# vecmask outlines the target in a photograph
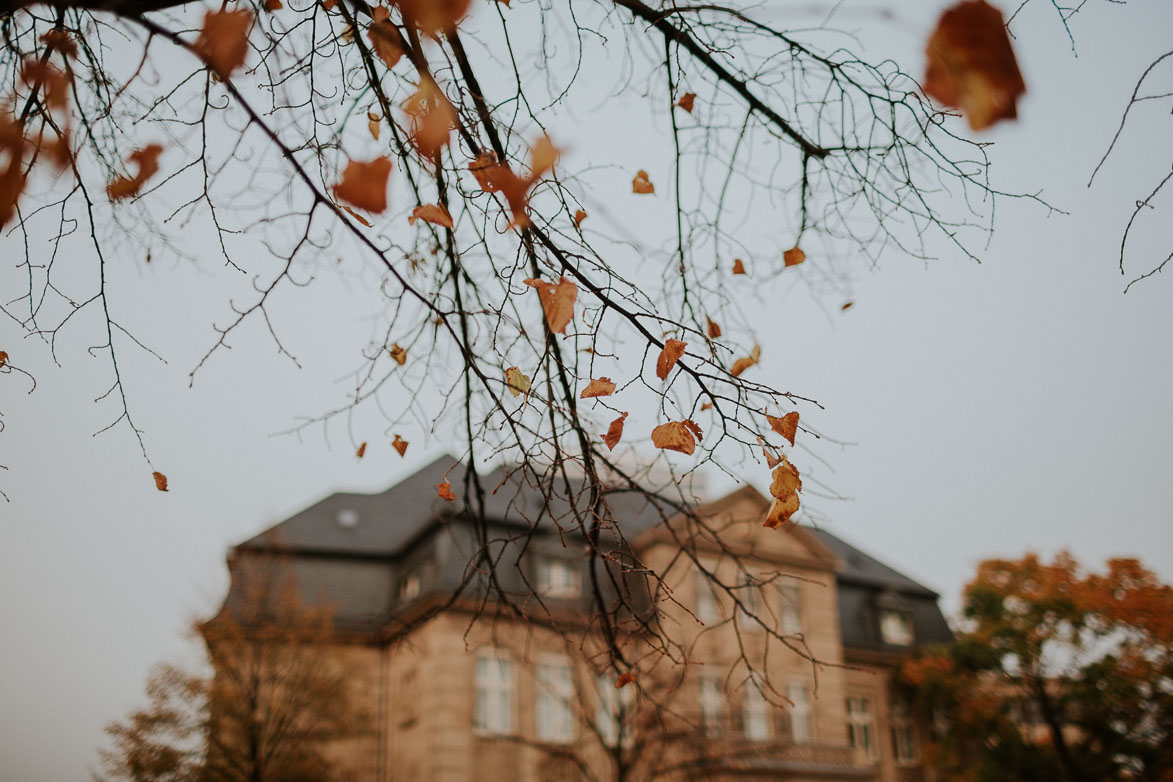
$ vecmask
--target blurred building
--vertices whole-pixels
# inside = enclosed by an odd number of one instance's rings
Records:
[[[825,531],[799,526],[773,531],[761,525],[769,501],[749,486],[694,509],[702,524],[633,492],[608,496],[614,519],[602,525],[594,545],[611,553],[593,575],[573,515],[585,498],[551,497],[500,469],[480,479],[484,514],[463,514],[458,503],[438,498],[436,486],[446,479],[463,496],[465,468],[447,456],[380,494],[334,494],[234,548],[228,559],[233,582],[223,610],[231,611],[259,570],[279,566],[292,574],[303,601],[331,606],[338,650],[374,727],[367,735],[340,740],[332,747],[340,779],[417,781],[590,779],[867,780],[899,782],[927,779],[920,761],[921,732],[890,694],[891,672],[900,655],[917,645],[951,640],[935,593]],[[613,639],[634,667],[635,682],[616,688],[624,669],[611,666],[599,611],[608,612],[623,636]],[[724,587],[698,575],[698,562]]]

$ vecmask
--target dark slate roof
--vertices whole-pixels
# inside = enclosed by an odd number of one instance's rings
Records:
[[[811,528],[808,529],[842,561],[842,567],[838,575],[838,580],[859,585],[893,590],[906,594],[937,598],[937,593],[893,569],[823,529]]]
[[[460,499],[467,468],[453,456],[444,455],[385,491],[373,494],[335,493],[240,544],[243,549],[279,548],[285,551],[372,557],[395,556],[437,520],[459,514],[462,505],[440,499],[437,495],[436,486],[446,477]],[[572,503],[566,496],[552,496],[548,502],[540,488],[526,483],[518,473],[510,474],[500,467],[480,477],[485,491],[486,516],[490,520],[529,526],[534,518],[547,523],[552,518],[564,523],[572,517]],[[637,493],[617,492],[608,496],[608,504],[629,540],[661,520],[662,514],[646,497]],[[343,510],[358,513],[358,522],[352,526],[341,525],[337,519]]]

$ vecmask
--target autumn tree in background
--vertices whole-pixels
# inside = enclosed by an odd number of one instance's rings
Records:
[[[336,650],[337,638],[328,608],[303,604],[294,583],[278,576],[280,562],[268,561],[249,594],[194,628],[203,640],[211,675],[194,674],[175,666],[158,666],[147,684],[148,706],[107,727],[112,746],[100,753],[108,779],[142,782],[315,782],[337,778],[346,771],[328,754],[330,742],[355,742],[369,736],[371,717],[360,696],[360,683],[348,680],[347,671]]]
[[[931,650],[904,664],[900,677],[924,718],[933,722],[938,735],[929,757],[949,780],[1063,779],[1072,782],[1173,779],[1173,589],[1133,559],[1109,559],[1103,572],[1085,572],[1069,554],[1062,553],[1050,564],[1031,554],[1019,560],[985,560],[963,594],[966,629],[950,647]]]

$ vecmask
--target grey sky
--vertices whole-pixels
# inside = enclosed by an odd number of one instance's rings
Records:
[[[1030,91],[1018,122],[992,132],[996,184],[1006,190],[1039,190],[1070,217],[1009,199],[1001,203],[995,235],[978,265],[952,255],[927,264],[888,254],[876,271],[859,270],[849,284],[850,312],[798,285],[750,316],[776,360],[762,364],[763,379],[819,400],[827,410],[810,415],[821,431],[854,445],[818,450],[834,469],[813,468],[849,501],[815,501],[830,530],[943,593],[947,612],[957,609],[959,590],[980,558],[1069,548],[1088,565],[1117,554],[1136,556],[1173,580],[1173,442],[1170,279],[1160,275],[1121,295],[1125,281],[1115,266],[1121,228],[1153,177],[1173,161],[1168,102],[1145,106],[1092,190],[1084,188],[1140,72],[1170,45],[1173,9],[1168,3],[1090,4],[1072,23],[1080,54],[1075,58],[1049,4],[1037,1],[1022,12],[1016,44]],[[370,325],[347,317],[351,286],[342,276],[323,275],[308,289],[283,298],[276,312],[303,370],[278,355],[255,323],[187,389],[187,373],[212,342],[211,322],[223,322],[227,286],[243,287],[214,262],[197,270],[176,261],[145,266],[130,256],[113,259],[116,302],[131,311],[138,333],[170,363],[126,352],[127,391],[156,465],[171,477],[171,492],[159,494],[127,429],[89,437],[117,414],[92,400],[106,390],[107,364],[84,353],[91,336],[82,328],[65,336],[60,369],[7,321],[0,321],[0,347],[37,376],[38,390],[28,397],[21,378],[0,376],[0,406],[7,429],[0,435],[0,485],[11,498],[0,513],[0,778],[14,782],[82,779],[95,763],[103,725],[139,703],[148,667],[189,653],[181,633],[192,618],[213,609],[226,584],[225,548],[336,489],[381,490],[446,449],[443,435],[404,430],[413,447],[402,461],[372,428],[354,436],[372,443],[358,462],[343,423],[307,429],[300,438],[273,434],[337,404]],[[839,21],[867,32],[872,51],[892,49],[919,72],[919,50],[943,2],[900,8],[900,17],[887,23],[848,2]],[[1152,265],[1173,249],[1173,197],[1166,196],[1163,227],[1139,234],[1134,257]],[[594,155],[591,137],[573,139],[574,155]],[[16,252],[15,239],[3,238],[0,257],[7,266]],[[623,152],[634,164],[646,149]]]

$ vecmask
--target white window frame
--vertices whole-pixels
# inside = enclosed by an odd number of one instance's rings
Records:
[[[755,617],[759,612],[759,607],[762,602],[762,587],[760,581],[750,573],[742,573],[740,580],[740,587],[737,591],[739,600],[744,608],[739,608],[738,613],[739,624],[742,629],[749,630],[760,630],[762,626]]]
[[[769,739],[772,733],[771,726],[770,705],[762,691],[760,681],[753,676],[745,682],[742,709],[742,734],[746,739],[754,741],[764,741]]]
[[[893,746],[893,754],[896,763],[903,766],[914,765],[918,762],[918,754],[915,727],[905,704],[901,703],[892,704],[890,712],[891,734]]]
[[[875,761],[877,755],[874,701],[871,697],[862,695],[851,695],[846,698],[846,707],[847,711],[849,743],[851,747],[862,749],[868,761]]]
[[[698,698],[701,711],[702,722],[705,735],[710,736],[720,735],[724,729],[723,721],[725,708],[725,700],[723,692],[723,681],[721,676],[713,673],[701,673],[698,682]]]
[[[701,622],[708,625],[719,621],[721,617],[718,601],[711,580],[701,569],[697,568],[694,572],[695,612],[696,618]]]
[[[811,691],[810,684],[804,680],[793,680],[787,684],[787,698],[791,701],[790,714],[790,734],[792,742],[799,744],[808,743],[814,740],[813,726],[813,713],[810,695]]]
[[[615,686],[616,679],[612,674],[604,673],[596,676],[596,728],[606,747],[613,748],[620,742],[625,746],[630,746],[633,737],[626,719],[634,704],[635,690],[631,685],[620,689]]]
[[[575,717],[574,708],[577,701],[575,692],[573,667],[569,657],[554,655],[539,657],[535,672],[536,693],[535,698],[535,732],[539,741],[551,743],[565,743],[575,739]]]
[[[785,635],[796,635],[802,632],[802,589],[798,583],[786,581],[779,586],[780,599],[779,620],[780,632]]]
[[[479,651],[475,658],[475,685],[473,719],[475,733],[483,735],[507,735],[515,733],[514,706],[514,665],[512,660],[497,649],[487,648]]]
[[[912,646],[915,636],[912,616],[910,612],[885,609],[880,611],[879,619],[881,638],[884,644],[898,646]]]
[[[552,557],[540,557],[537,562],[536,585],[538,594],[543,597],[559,599],[568,599],[580,597],[582,590],[582,576],[581,571],[577,564],[564,559]]]

